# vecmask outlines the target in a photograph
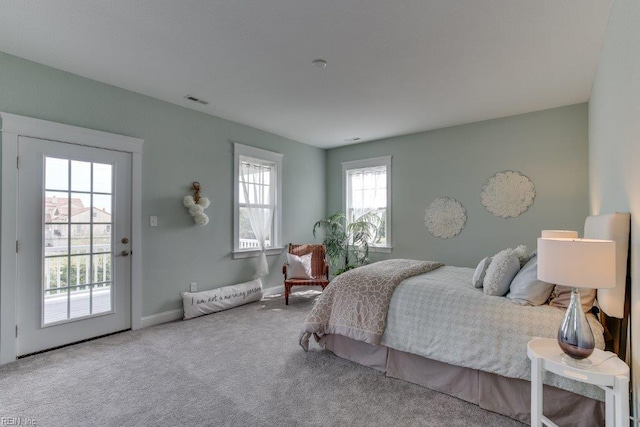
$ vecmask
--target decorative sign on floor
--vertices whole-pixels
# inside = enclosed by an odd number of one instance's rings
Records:
[[[206,291],[192,293],[188,292],[181,293],[184,309],[184,320],[224,310],[252,302],[261,300],[263,295],[262,290],[262,284],[260,278],[247,282]]]

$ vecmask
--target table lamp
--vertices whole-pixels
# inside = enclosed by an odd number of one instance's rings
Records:
[[[542,230],[541,233],[541,237],[544,238],[578,238],[578,233],[577,231],[567,230]]]
[[[588,363],[587,359],[592,353],[595,346],[594,336],[581,306],[580,297],[577,288],[612,288],[616,286],[615,242],[610,240],[581,239],[573,238],[539,238],[537,242],[538,262],[538,279],[547,282],[565,286],[572,287],[570,303],[557,335],[559,345],[565,354],[575,361],[583,360]]]

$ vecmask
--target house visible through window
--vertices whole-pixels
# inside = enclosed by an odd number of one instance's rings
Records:
[[[353,222],[365,215],[375,215],[378,227],[377,238],[373,243],[374,247],[391,248],[391,238],[390,222],[391,214],[391,156],[347,162],[343,162],[343,174],[345,194],[345,213],[348,223]]]
[[[276,248],[280,245],[281,221],[281,180],[279,175],[283,158],[281,154],[239,144],[235,144],[234,150],[235,156],[235,182],[234,253],[246,252],[248,253]]]

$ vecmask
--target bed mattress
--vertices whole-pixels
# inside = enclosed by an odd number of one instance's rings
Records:
[[[387,347],[457,366],[470,368],[511,378],[530,380],[530,363],[526,351],[527,342],[533,337],[554,338],[564,315],[563,311],[547,305],[533,307],[518,305],[503,297],[488,296],[472,286],[473,268],[446,266],[405,280],[395,289],[388,312],[386,329],[382,337],[381,344]],[[544,383],[598,400],[604,400],[604,392],[598,387],[573,381],[547,373]],[[604,349],[603,327],[594,316],[588,315],[589,322],[596,338],[596,347]]]

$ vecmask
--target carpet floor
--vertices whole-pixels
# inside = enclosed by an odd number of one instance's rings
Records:
[[[337,357],[315,345],[306,354],[298,345],[299,329],[319,292],[307,291],[291,295],[289,306],[285,306],[282,296],[267,297],[260,302],[187,321],[178,321],[141,330],[127,332],[28,357],[0,367],[0,419],[27,422],[31,419],[38,426],[422,426],[522,426],[521,423],[450,396],[399,380],[388,378],[381,373]]]

